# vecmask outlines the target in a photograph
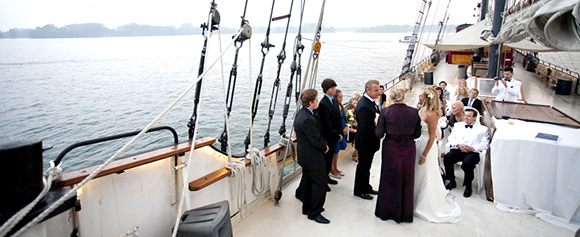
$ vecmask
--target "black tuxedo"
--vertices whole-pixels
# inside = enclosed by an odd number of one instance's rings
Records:
[[[312,114],[308,108],[303,107],[297,114],[294,122],[297,144],[298,163],[302,166],[303,172],[299,189],[301,189],[300,198],[303,202],[302,212],[310,217],[314,217],[318,215],[322,212],[326,194],[327,182],[326,163],[323,155],[327,148],[327,143],[321,135],[322,130],[316,115]]]
[[[329,150],[330,151],[324,154],[326,162],[327,174],[329,173],[331,168],[334,152],[333,152],[340,138],[339,135],[343,135],[342,132],[342,118],[338,103],[338,102],[334,97],[332,103],[328,97],[325,94],[320,101],[317,110],[320,117],[321,124],[322,130],[322,135],[328,143]]]
[[[473,103],[471,107],[475,108],[479,113],[480,115],[484,115],[482,113],[482,101],[476,98],[475,98]],[[469,98],[464,98],[461,100],[464,105],[464,106],[468,106],[468,105],[470,98],[468,97]]]
[[[356,172],[354,190],[354,195],[359,195],[368,193],[373,189],[369,183],[370,175],[370,170],[375,152],[379,150],[380,146],[380,138],[376,136],[375,131],[376,126],[374,122],[377,114],[380,112],[377,105],[374,102],[363,96],[359,101],[355,110],[355,112],[358,123],[357,131],[355,141],[355,146],[359,153],[359,161]]]

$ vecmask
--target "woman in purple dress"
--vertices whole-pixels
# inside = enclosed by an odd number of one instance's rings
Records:
[[[404,90],[400,88],[395,88],[390,91],[389,95],[394,104],[383,109],[380,114],[375,132],[378,137],[384,137],[382,148],[382,155],[381,174],[378,197],[376,206],[375,215],[383,220],[392,219],[398,223],[403,222],[412,222],[413,218],[415,157],[416,151],[414,139],[421,135],[421,120],[416,109],[408,106],[403,102],[404,98]]]

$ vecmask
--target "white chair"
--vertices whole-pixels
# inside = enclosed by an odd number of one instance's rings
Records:
[[[484,173],[486,157],[487,150],[485,150],[480,153],[480,162],[475,166],[474,175],[477,181],[477,185],[474,191],[479,195],[484,188]],[[456,165],[461,166],[462,162],[461,161],[456,163]]]

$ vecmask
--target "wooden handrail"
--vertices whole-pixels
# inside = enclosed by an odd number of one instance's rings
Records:
[[[191,148],[191,142],[187,142],[149,152],[118,160],[112,162],[95,177],[100,177],[106,175],[119,172],[145,164],[159,160],[182,153],[189,151]],[[58,179],[53,182],[54,186],[60,187],[73,185],[79,183],[100,166],[93,166],[90,167],[70,172],[64,174]],[[195,149],[210,145],[215,143],[215,138],[202,138],[195,141]]]
[[[198,191],[231,175],[231,170],[224,167],[211,173],[189,183],[189,187],[190,191]],[[284,149],[286,147],[279,144],[275,144],[262,150],[260,153],[265,156],[268,156],[276,152]],[[245,163],[246,167],[250,165],[251,161],[247,159],[242,159]]]

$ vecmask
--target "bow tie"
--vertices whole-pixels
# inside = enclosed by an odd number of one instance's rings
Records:
[[[512,81],[511,80],[511,77],[510,79],[506,78],[505,80],[508,82]]]
[[[473,125],[465,125],[465,128],[473,128]]]

